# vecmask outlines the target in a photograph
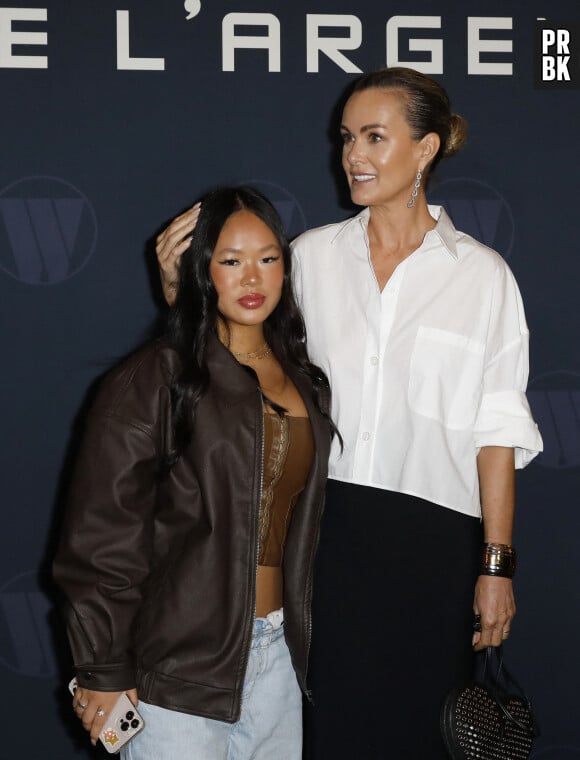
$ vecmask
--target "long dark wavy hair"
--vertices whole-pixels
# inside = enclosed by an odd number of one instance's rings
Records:
[[[206,353],[209,335],[216,335],[219,316],[217,295],[209,270],[210,261],[222,229],[232,214],[244,209],[256,215],[274,234],[282,250],[284,273],[281,297],[276,307],[264,323],[264,336],[275,356],[282,365],[291,365],[310,379],[314,388],[313,398],[317,407],[327,419],[332,433],[338,432],[321,405],[322,394],[328,394],[329,386],[326,376],[322,370],[309,361],[306,350],[306,335],[305,326],[293,292],[292,281],[292,255],[280,217],[270,202],[254,188],[246,186],[220,188],[209,193],[202,201],[201,209],[190,246],[181,258],[177,295],[169,315],[167,338],[180,357],[181,372],[174,378],[171,390],[173,405],[173,446],[169,453],[167,467],[171,467],[190,441],[196,407],[207,388],[209,381]]]

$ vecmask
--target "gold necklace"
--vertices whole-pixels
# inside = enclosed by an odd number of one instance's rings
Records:
[[[261,359],[266,357],[272,352],[266,341],[260,348],[255,351],[249,353],[232,351],[232,354],[237,357],[244,359]]]

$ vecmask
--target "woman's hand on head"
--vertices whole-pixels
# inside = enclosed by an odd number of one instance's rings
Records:
[[[138,695],[136,689],[114,692],[94,691],[78,686],[73,697],[73,708],[77,716],[81,721],[83,726],[90,734],[91,743],[95,746],[109,714],[113,708],[121,694],[125,693],[136,708],[138,704]]]
[[[480,616],[481,631],[474,632],[472,641],[475,651],[479,651],[489,646],[499,647],[509,636],[512,621],[516,612],[516,608],[511,578],[497,577],[497,576],[480,575],[476,584],[474,600],[474,613]]]
[[[169,225],[156,239],[156,251],[164,296],[168,303],[172,304],[175,299],[177,288],[180,258],[191,242],[191,235],[196,225],[200,210],[201,204],[197,203],[190,209],[174,219]]]

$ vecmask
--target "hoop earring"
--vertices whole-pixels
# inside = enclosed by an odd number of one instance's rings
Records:
[[[422,173],[421,169],[418,169],[415,182],[412,190],[410,199],[407,204],[407,208],[413,208],[415,204],[415,201],[419,191],[421,185]]]

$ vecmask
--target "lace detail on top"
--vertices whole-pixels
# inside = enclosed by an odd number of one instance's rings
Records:
[[[285,540],[293,509],[304,487],[314,457],[314,447],[310,420],[306,417],[281,416],[264,412],[264,451],[262,496],[259,515],[259,546],[258,563],[262,565],[281,566]]]

